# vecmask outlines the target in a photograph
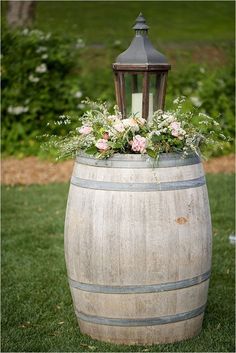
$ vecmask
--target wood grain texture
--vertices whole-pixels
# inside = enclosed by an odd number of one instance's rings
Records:
[[[158,94],[157,101],[157,109],[161,109],[162,110],[164,109],[165,101],[166,92],[167,82],[167,78],[168,72],[163,72],[165,73],[161,73],[158,81],[157,82],[157,96]]]
[[[144,72],[143,82],[142,93],[142,118],[147,120],[149,113],[149,77],[148,72]]]
[[[148,71],[152,72],[163,71],[167,71],[171,69],[171,65],[169,64],[120,64],[114,63],[112,66],[114,71],[117,72],[128,72],[126,71],[139,72]]]
[[[116,94],[116,102],[120,112],[122,109],[121,98],[120,94],[121,90],[120,89],[120,84],[119,77],[117,72],[115,72],[114,75],[115,92]]]
[[[77,282],[112,286],[147,285],[180,281],[198,276],[210,270],[211,266],[211,224],[207,190],[205,185],[199,187],[180,190],[144,192],[93,190],[71,185],[69,194],[65,224],[65,253],[68,273],[68,277]],[[176,290],[154,293],[117,294],[87,292],[79,289],[71,288],[74,305],[77,310],[85,314],[111,318],[130,318],[137,319],[168,316],[190,311],[206,304],[209,279],[193,286]],[[165,343],[189,338],[200,332],[203,314],[194,318],[179,322],[162,325],[139,327],[119,327],[94,324],[79,320],[81,330],[95,338],[118,343],[139,344]],[[73,172],[73,176],[89,180],[125,183],[156,183],[195,179],[204,175],[201,163],[179,167],[161,168],[132,169],[132,160],[129,169],[99,167],[76,163]]]
[[[121,107],[121,111],[120,109],[123,118],[127,117],[126,116],[126,107],[125,100],[126,96],[125,89],[125,80],[124,73],[120,72],[119,71],[118,75],[120,91],[120,97]]]

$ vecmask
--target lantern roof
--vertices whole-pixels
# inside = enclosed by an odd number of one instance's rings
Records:
[[[141,12],[136,19],[135,24],[133,27],[136,33],[128,49],[119,55],[116,60],[116,64],[137,65],[159,65],[157,64],[164,65],[169,65],[165,56],[155,49],[152,44],[148,38],[148,31],[149,27],[146,23],[146,21]]]

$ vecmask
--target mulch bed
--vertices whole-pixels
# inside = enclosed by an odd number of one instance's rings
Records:
[[[1,183],[8,185],[19,185],[42,184],[68,182],[71,176],[74,162],[70,160],[56,163],[41,160],[36,157],[28,157],[20,160],[12,157],[2,160],[2,168],[1,172],[2,176]],[[203,164],[206,173],[235,173],[235,155],[229,155],[211,159]]]

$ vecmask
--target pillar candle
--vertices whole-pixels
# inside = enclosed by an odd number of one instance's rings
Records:
[[[132,96],[132,114],[136,115],[134,116],[142,117],[142,100],[143,94],[141,93],[133,93]],[[153,95],[151,92],[149,95],[149,108],[148,121],[150,121],[152,117],[153,113]]]

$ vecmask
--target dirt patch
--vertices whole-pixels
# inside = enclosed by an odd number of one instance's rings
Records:
[[[20,160],[13,158],[9,158],[2,160],[2,184],[12,185],[19,184],[23,185],[38,184],[43,184],[61,182],[68,182],[70,178],[72,172],[73,166],[74,161],[66,161],[58,163],[54,163],[40,160],[36,157],[28,157]]]
[[[203,163],[204,167],[206,173],[211,173],[215,174],[220,173],[227,173],[227,174],[231,173],[235,173],[235,156],[234,154],[230,154],[232,155],[217,157],[219,158],[213,158]]]
[[[15,158],[9,158],[2,160],[2,168],[1,172],[2,178],[1,180],[2,184],[11,185],[18,185],[43,184],[52,183],[69,182],[72,172],[74,161],[67,161],[55,163],[40,160],[36,157],[29,157],[19,160]],[[235,173],[235,154],[212,159],[204,163],[204,168],[207,173]]]

